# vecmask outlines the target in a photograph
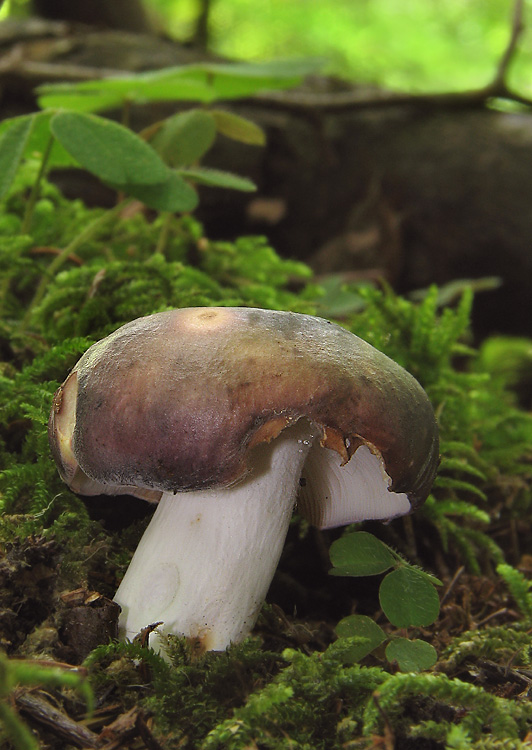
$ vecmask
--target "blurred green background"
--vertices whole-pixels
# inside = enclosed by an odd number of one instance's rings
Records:
[[[327,61],[326,71],[364,83],[372,83],[407,91],[436,91],[476,88],[489,82],[508,41],[513,7],[512,0],[369,0],[209,0],[209,50],[231,58],[264,59],[304,55],[323,56]],[[192,38],[198,18],[205,3],[200,0],[144,0],[156,28],[184,42]],[[509,83],[525,95],[532,93],[532,31],[528,30],[521,38],[519,52],[512,66]],[[6,0],[1,16],[24,9],[24,0]],[[532,7],[529,1],[525,6],[525,18],[532,21]]]

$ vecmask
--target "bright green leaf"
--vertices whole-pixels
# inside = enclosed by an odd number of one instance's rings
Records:
[[[207,168],[179,169],[179,174],[186,178],[198,183],[214,187],[230,189],[246,192],[252,192],[256,190],[256,185],[249,179],[228,172]]]
[[[51,119],[50,128],[63,147],[73,156],[80,165],[105,182],[118,186],[133,185],[153,185],[168,181],[168,169],[154,150],[132,131],[117,123],[98,116],[72,112],[60,112]]]
[[[155,71],[112,77],[100,80],[41,85],[37,90],[39,107],[44,108],[65,108],[79,112],[94,112],[123,106],[126,102],[145,103],[152,101],[181,100],[208,103],[218,99],[233,99],[254,94],[265,89],[281,89],[297,85],[308,73],[317,72],[323,65],[323,60],[309,59],[284,60],[261,63],[206,63],[178,66]]]
[[[215,121],[211,114],[203,110],[197,109],[192,110],[175,115],[165,120],[150,142],[153,147],[161,157],[166,164],[176,167],[191,165],[200,160],[213,144],[216,136],[216,126]]]
[[[437,653],[432,645],[419,639],[411,640],[404,638],[396,638],[391,641],[386,648],[385,654],[387,659],[391,662],[396,661],[403,672],[417,672],[428,669],[436,663],[437,659]]]
[[[139,185],[135,184],[129,185],[113,186],[122,190],[129,196],[136,198],[152,209],[159,211],[179,212],[181,213],[193,211],[198,206],[198,196],[194,188],[189,185],[174,171],[168,170],[167,180],[155,185]]]
[[[152,101],[178,100],[195,101],[207,103],[212,101],[217,97],[211,86],[204,81],[185,78],[186,65],[182,68],[172,68],[158,71],[98,80],[73,83],[47,84],[38,87],[38,103],[41,108],[63,108],[79,112],[95,112],[123,107],[126,102],[145,103]]]
[[[227,111],[221,110],[211,110],[211,114],[214,119],[218,132],[227,137],[239,142],[249,145],[263,146],[266,141],[266,134],[262,128],[248,119]]]
[[[353,639],[346,653],[349,663],[354,663],[359,661],[380,645],[386,638],[384,631],[369,617],[361,615],[351,615],[341,620],[336,626],[335,630],[340,639]]]
[[[76,112],[94,113],[114,109],[120,109],[124,104],[124,98],[119,95],[96,90],[87,92],[69,91],[68,87],[76,84],[64,84],[67,90],[63,91],[59,90],[55,92],[55,87],[61,87],[63,84],[48,84],[38,87],[37,91],[43,91],[42,95],[38,96],[38,104],[44,110],[56,110],[63,109]],[[53,91],[47,92],[48,87]]]
[[[44,154],[49,144],[50,138],[53,138],[53,145],[47,163],[48,167],[68,167],[75,166],[77,162],[63,147],[53,136],[50,127],[50,122],[55,113],[51,112],[43,112],[36,115],[36,120],[26,147],[25,156],[31,156]]]
[[[401,566],[387,575],[381,583],[379,591],[380,602],[385,615],[395,627],[405,628],[413,626],[422,627],[430,625],[437,619],[439,612],[439,598],[436,590],[431,582],[421,573],[410,567]]]
[[[0,137],[0,198],[5,194],[11,185],[24,151],[34,120],[33,116],[12,119]]]
[[[354,532],[338,539],[331,545],[330,556],[333,567],[330,574],[340,576],[367,576],[379,574],[387,570],[395,564],[396,560],[387,546],[371,534],[367,532]]]
[[[262,63],[245,62],[241,63],[208,63],[188,66],[187,76],[203,80],[212,87],[218,99],[232,99],[251,96],[261,91],[291,88],[298,85],[306,75],[317,72],[323,65],[323,60],[314,58],[276,60]]]
[[[50,129],[50,120],[57,113],[49,111],[46,111],[11,119],[6,119],[0,123],[0,137],[11,127],[11,123],[32,120],[32,126],[29,136],[26,141],[22,156],[26,158],[33,156],[42,156],[48,147],[51,138],[53,138],[53,143],[52,150],[48,159],[48,166],[59,167],[63,167],[76,165],[76,161],[64,149],[53,136]]]

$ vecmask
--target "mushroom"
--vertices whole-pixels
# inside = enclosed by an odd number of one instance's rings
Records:
[[[130,494],[159,504],[114,598],[121,607],[120,631],[130,639],[155,620],[163,623],[161,632],[184,635],[205,650],[221,650],[247,636],[254,625],[279,559],[299,489],[299,513],[321,529],[368,519],[389,519],[409,512],[427,498],[438,463],[438,435],[434,414],[426,394],[414,378],[395,362],[347,330],[324,319],[295,313],[246,308],[188,308],[155,314],[130,322],[90,348],[81,358],[55,395],[49,423],[50,444],[61,476],[72,490],[81,494]]]

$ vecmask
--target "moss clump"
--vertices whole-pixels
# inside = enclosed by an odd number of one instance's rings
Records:
[[[264,650],[257,639],[248,639],[245,643],[233,647],[226,653],[207,653],[197,659],[185,640],[169,636],[167,650],[171,663],[139,644],[113,644],[95,649],[83,665],[89,670],[91,681],[99,692],[112,689],[115,696],[119,696],[125,708],[140,705],[156,718],[157,734],[172,746],[195,749],[212,728],[222,721],[252,693],[267,682],[281,668],[283,661],[279,655]]]

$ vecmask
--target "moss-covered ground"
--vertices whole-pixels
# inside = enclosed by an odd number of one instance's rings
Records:
[[[469,326],[471,295],[466,287],[454,304],[444,306],[439,289],[431,289],[416,303],[381,288],[344,288],[344,314],[340,322],[400,362],[419,379],[432,400],[440,424],[442,461],[434,489],[423,508],[407,519],[364,527],[442,580],[440,617],[432,626],[396,633],[381,614],[377,580],[329,577],[328,547],[343,531],[319,533],[294,518],[276,578],[252,638],[224,653],[198,656],[182,641],[169,639],[167,661],[150,651],[146,634],[132,645],[110,640],[114,610],[112,596],[152,511],[145,503],[121,498],[78,498],[60,480],[48,447],[46,427],[53,392],[82,353],[94,342],[129,320],[153,312],[184,306],[239,305],[292,310],[330,317],[330,300],[305,265],[281,259],[262,237],[242,237],[230,243],[207,238],[194,219],[147,215],[140,204],[131,203],[107,220],[104,211],[64,199],[52,184],[44,183],[29,231],[21,232],[27,195],[39,165],[26,164],[0,209],[0,503],[0,717],[4,725],[3,746],[55,748],[228,748],[241,750],[379,748],[403,750],[532,747],[531,661],[532,599],[528,582],[532,574],[532,420],[526,382],[532,344],[501,339],[487,342],[480,351],[473,347]],[[439,661],[426,672],[403,672],[378,649],[358,663],[334,630],[338,620],[353,612],[371,616],[393,636],[420,638],[435,646]],[[95,706],[89,714],[82,686],[90,684]],[[13,729],[9,721],[19,716],[28,731]]]

